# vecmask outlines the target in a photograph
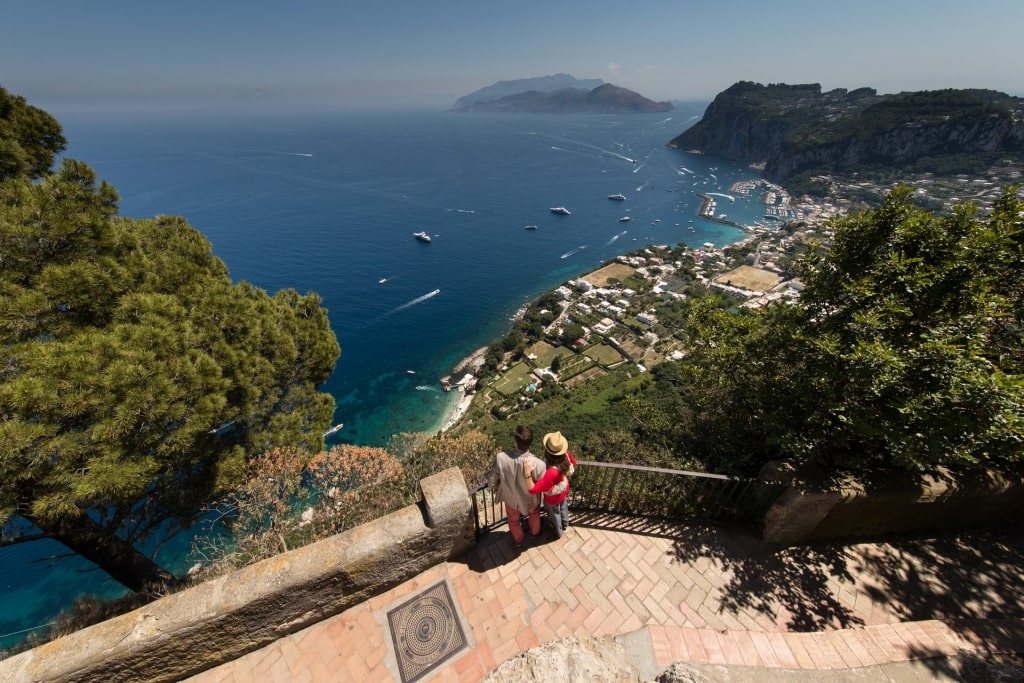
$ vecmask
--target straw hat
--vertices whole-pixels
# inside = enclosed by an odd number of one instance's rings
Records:
[[[555,456],[564,455],[568,449],[568,443],[564,436],[559,432],[552,432],[544,435],[543,440],[543,445],[546,453]]]

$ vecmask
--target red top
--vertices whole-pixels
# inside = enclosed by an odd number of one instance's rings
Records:
[[[569,490],[569,481],[560,471],[557,467],[552,466],[548,468],[543,476],[529,491],[530,494],[544,493],[544,502],[551,505],[556,505],[560,503],[567,497]],[[567,451],[566,454],[570,463],[575,466],[577,462],[571,452]],[[553,491],[556,493],[548,493]]]

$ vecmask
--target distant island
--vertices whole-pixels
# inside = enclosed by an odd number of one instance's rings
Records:
[[[669,142],[669,147],[719,156],[735,161],[764,164],[764,178],[784,185],[795,194],[819,194],[827,189],[826,177],[880,181],[892,178],[969,175],[975,177],[1013,177],[1024,161],[1024,100],[996,91],[977,89],[952,89],[880,95],[872,88],[837,89],[823,93],[819,84],[762,84],[743,81],[718,94],[699,122]]]
[[[654,102],[633,91],[603,82],[599,79],[579,80],[567,74],[556,75],[499,82],[458,99],[451,111],[460,112],[515,113],[611,113],[662,112],[672,110],[671,102]]]

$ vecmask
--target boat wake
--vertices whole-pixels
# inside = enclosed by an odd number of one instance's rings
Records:
[[[435,290],[414,299],[394,309],[387,314],[395,313],[423,302],[435,296],[440,293],[440,289],[435,289]]]
[[[735,197],[727,194],[711,192],[707,192],[708,195],[717,196],[729,199],[731,202],[735,202]]]
[[[581,245],[581,246],[562,255],[560,258],[563,259],[567,258],[587,248],[587,245]]]
[[[438,393],[442,391],[436,387],[425,385],[418,385],[414,388],[418,391],[426,391]]]
[[[628,231],[625,230],[611,237],[609,241],[604,245],[605,247],[609,246],[615,242],[621,237],[627,234]]]
[[[387,312],[370,322],[370,325],[374,324],[387,317],[416,305],[424,302],[432,298],[440,293],[441,289],[436,289],[401,305]]]
[[[598,156],[609,156],[620,159],[626,162],[636,165],[639,161],[624,154],[593,145],[573,140],[563,140],[563,141],[583,148]],[[588,152],[581,150],[574,150],[552,145],[551,149],[564,152],[584,155]]]

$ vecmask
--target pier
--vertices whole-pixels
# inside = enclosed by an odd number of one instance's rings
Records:
[[[716,223],[727,225],[738,228],[745,231],[752,229],[749,226],[725,219],[726,218],[720,218],[715,215],[716,202],[714,198],[704,193],[697,193],[697,195],[702,201],[702,206],[698,211],[698,215],[706,220]]]

